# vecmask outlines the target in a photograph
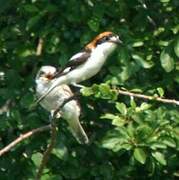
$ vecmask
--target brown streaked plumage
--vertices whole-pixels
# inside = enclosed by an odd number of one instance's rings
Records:
[[[106,36],[109,36],[113,34],[113,32],[107,31],[102,33],[101,33],[92,40],[92,42],[91,42],[85,46],[85,50],[90,50],[96,47],[97,43],[97,41]]]
[[[83,144],[87,144],[89,141],[87,136],[83,128],[80,123],[79,119],[81,111],[81,109],[79,105],[79,102],[75,99],[71,99],[71,100],[67,102],[62,106],[57,115],[57,119],[61,117],[67,121],[69,125],[71,131],[74,136],[78,141],[79,143]],[[53,112],[59,108],[65,101],[66,100],[70,98],[74,95],[69,86],[65,84],[63,84],[54,88],[40,103],[42,107],[48,111],[53,115]],[[55,67],[51,66],[42,66],[40,70],[38,72],[35,80],[36,82],[36,94],[38,97],[42,96],[45,92],[45,90],[49,88],[54,82],[54,74],[56,74],[57,70]]]

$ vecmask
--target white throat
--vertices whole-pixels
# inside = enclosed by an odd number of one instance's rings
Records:
[[[94,52],[94,51],[98,53],[96,54],[101,53],[105,56],[106,59],[113,51],[114,51],[117,46],[115,43],[107,42],[97,45],[97,47],[91,51]]]

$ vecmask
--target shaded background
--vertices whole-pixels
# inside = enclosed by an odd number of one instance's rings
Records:
[[[44,65],[64,66],[68,59],[99,33],[108,30],[119,34],[124,43],[107,61],[105,65],[98,75],[82,84],[89,87],[84,90],[83,95],[80,99],[82,110],[81,120],[91,142],[89,146],[79,145],[68,130],[65,122],[60,119],[57,144],[51,156],[42,179],[93,179],[98,180],[107,179],[173,179],[179,176],[179,163],[178,159],[179,141],[179,112],[177,106],[135,99],[116,94],[115,88],[123,88],[144,94],[179,99],[178,91],[179,87],[179,33],[179,0],[173,0],[111,0],[105,1],[95,0],[59,0],[30,0],[0,0],[0,147],[2,148],[21,134],[35,128],[48,124],[48,114],[40,106],[33,110],[28,109],[35,99],[34,90],[35,85],[34,78],[39,68]],[[49,132],[45,132],[32,137],[18,145],[0,159],[0,179],[33,179],[42,156],[50,139]],[[42,52],[38,55],[37,48],[42,40]]]

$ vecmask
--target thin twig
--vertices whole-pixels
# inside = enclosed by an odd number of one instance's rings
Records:
[[[45,125],[47,126],[43,126],[39,128],[34,129],[26,133],[22,134],[16,139],[9,144],[7,146],[0,150],[0,156],[1,156],[5,153],[9,151],[15,146],[22,141],[37,133],[45,131],[50,130],[51,126],[52,125]]]
[[[38,44],[36,50],[36,56],[40,56],[42,54],[43,44],[43,39],[41,38],[39,38]]]
[[[150,23],[155,27],[156,27],[156,23],[155,22],[151,17],[152,16],[147,15],[147,18]],[[148,8],[146,4],[143,0],[139,0],[139,1],[142,5],[142,7],[146,10],[148,10]]]
[[[43,172],[43,168],[44,169],[49,158],[50,154],[52,151],[54,147],[56,142],[57,132],[57,123],[58,119],[56,118],[57,114],[58,113],[59,113],[62,107],[67,103],[75,98],[77,96],[73,95],[75,96],[72,96],[65,100],[64,101],[55,111],[51,117],[51,141],[46,150],[44,153],[40,166],[39,166],[36,178],[36,180],[39,180],[41,177]]]
[[[160,101],[158,102],[166,103],[170,104],[179,105],[179,101],[178,101],[174,99],[167,99],[159,97],[150,96],[136,93],[131,92],[124,90],[119,89],[116,91],[120,94],[132,97],[133,97],[149,100]]]
[[[35,179],[38,180],[41,178],[43,172],[43,168],[44,169],[49,158],[50,154],[53,149],[54,145],[55,146],[57,134],[57,127],[56,129],[57,117],[56,119],[54,115],[51,119],[51,141],[46,150],[44,153],[40,166],[39,166],[37,174]]]

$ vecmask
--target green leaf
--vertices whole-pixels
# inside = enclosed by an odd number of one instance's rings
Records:
[[[32,94],[29,93],[28,95],[28,93],[23,96],[22,97],[20,103],[22,107],[27,108],[32,104],[34,99],[33,98]]]
[[[28,4],[24,5],[24,7],[25,11],[35,13],[33,12],[38,12],[39,10],[35,5],[29,4]]]
[[[160,2],[165,3],[167,3],[171,1],[169,0],[160,0]]]
[[[129,66],[123,66],[122,69],[121,73],[117,75],[119,76],[117,77],[120,77],[121,81],[124,82],[128,79],[129,79],[129,78],[131,74],[131,67]]]
[[[175,127],[173,130],[175,137],[179,142],[179,127]]]
[[[164,93],[164,92],[163,88],[159,87],[158,89],[157,87],[158,94],[159,92],[160,97],[163,97]]]
[[[91,88],[90,86],[90,89],[84,89],[83,87],[83,90],[81,92],[85,95],[87,96],[88,95],[94,94],[96,98],[107,99],[109,99],[115,101],[117,99],[118,95],[119,94],[115,91],[110,89],[110,86],[107,84],[103,83],[99,85],[94,84]]]
[[[167,147],[164,143],[158,142],[154,141],[156,142],[149,143],[151,149],[155,150],[160,149],[166,149]],[[150,139],[149,138],[149,140],[150,140]]]
[[[151,134],[153,132],[152,128],[145,124],[142,124],[136,128],[136,133],[139,141],[143,142],[144,140],[148,139],[148,138]]]
[[[142,150],[144,149],[139,148],[135,148],[134,151],[134,158],[139,162],[142,164],[145,164],[146,160],[146,153]]]
[[[154,65],[152,61],[148,61],[144,60],[142,56],[137,54],[133,54],[132,57],[135,61],[136,60],[137,63],[144,68],[148,69],[152,67]]]
[[[121,47],[118,52],[118,56],[119,62],[120,63],[128,65],[130,57],[129,53],[130,55],[130,52],[125,48],[123,48]],[[119,72],[119,67],[118,70]]]
[[[21,119],[21,115],[18,109],[15,109],[11,110],[11,115],[10,113],[11,117],[12,118],[18,122],[19,121],[20,123]]]
[[[21,50],[18,54],[19,56],[23,58],[29,56],[35,55],[35,51],[30,49],[21,49]]]
[[[163,154],[159,152],[153,152],[152,155],[161,165],[166,165],[167,163]]]
[[[120,144],[120,139],[116,137],[114,138],[107,139],[103,141],[102,146],[108,149],[113,149],[119,142]]]
[[[126,128],[124,129],[128,131],[127,132],[128,136],[133,139],[135,138],[136,129],[134,127],[132,123],[129,123],[127,127],[127,129]]]
[[[120,149],[118,148],[123,149],[124,149],[128,151],[132,149],[133,148],[132,144],[126,143],[120,144],[120,147],[117,148]]]
[[[136,107],[137,106],[135,101],[134,98],[131,98],[130,101],[130,105],[134,110]]]
[[[170,29],[173,31],[173,34],[178,34],[179,30],[179,24],[175,24],[177,25]]]
[[[94,17],[88,21],[88,25],[90,28],[92,30],[96,32],[99,30],[99,24],[100,26],[99,22],[99,18],[98,17]]]
[[[99,86],[99,90],[101,93],[101,95],[105,97],[106,96],[107,97],[110,93],[110,89],[109,85],[105,84],[100,84]]]
[[[112,120],[116,118],[117,117],[119,116],[117,116],[109,113],[105,113],[107,114],[101,116],[100,118],[103,119],[108,119]]]
[[[169,137],[165,137],[163,141],[163,143],[170,147],[175,148],[176,146],[176,142],[174,141],[175,140]]]
[[[144,45],[144,42],[142,41],[136,41],[138,42],[134,42],[132,46],[135,47],[140,47]]]
[[[52,154],[54,154],[60,159],[65,159],[67,156],[68,150],[67,149],[63,144],[59,144],[58,147],[53,149]]]
[[[40,165],[43,155],[44,154],[38,153],[34,153],[36,154],[33,154],[31,158],[35,165],[38,166]]]
[[[136,109],[136,112],[138,112],[144,111],[150,108],[151,106],[151,104],[145,103],[146,102],[142,103],[140,107],[136,107],[135,111]]]
[[[115,106],[118,111],[123,115],[126,115],[127,113],[127,108],[125,104],[123,103],[119,103],[117,102]]]
[[[102,119],[108,119],[112,120],[112,124],[116,126],[123,126],[125,123],[126,122],[124,118],[118,116],[108,113],[100,117]]]
[[[117,118],[113,119],[112,124],[119,127],[124,125],[126,122],[126,120],[125,119],[120,117],[115,117]]]
[[[27,21],[26,29],[28,30],[32,28],[33,26],[37,25],[40,20],[42,16],[40,14],[35,16],[34,16]]]
[[[161,65],[166,72],[171,72],[174,68],[174,60],[172,56],[171,55],[168,50],[163,50],[160,56]]]
[[[80,89],[80,94],[81,92],[83,96],[90,96],[94,93],[92,88],[88,87],[82,87],[84,88]]]
[[[179,37],[178,37],[174,45],[174,50],[177,57],[179,58]]]
[[[59,10],[57,6],[49,3],[45,9],[49,12],[52,12],[53,13],[58,11]]]

